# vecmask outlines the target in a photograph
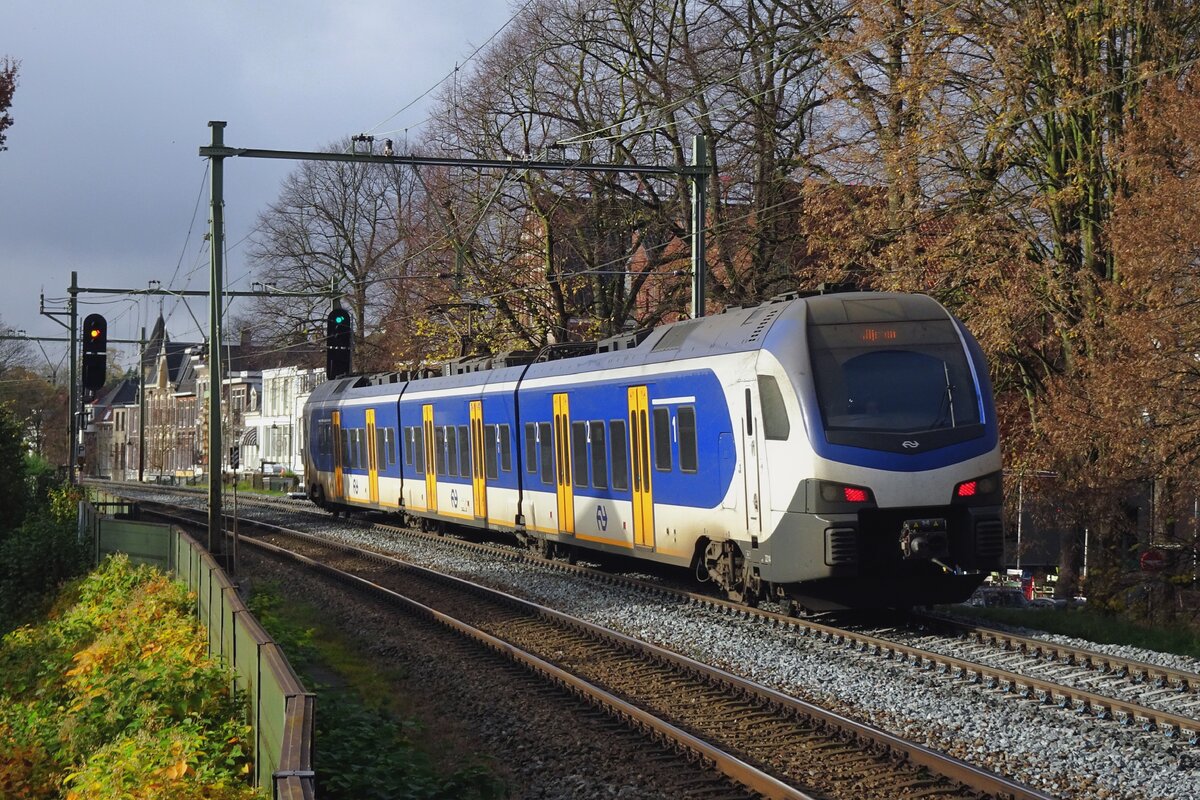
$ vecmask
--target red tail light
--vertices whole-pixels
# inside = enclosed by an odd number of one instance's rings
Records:
[[[864,489],[852,487],[843,487],[843,493],[845,501],[855,503],[864,503],[868,501],[869,497],[868,491]]]
[[[978,482],[974,480],[959,483],[955,491],[956,496],[962,498],[975,496],[978,486]]]

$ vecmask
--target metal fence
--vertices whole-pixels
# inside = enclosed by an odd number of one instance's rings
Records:
[[[80,510],[80,536],[93,538],[96,562],[115,552],[128,553],[131,562],[151,564],[175,574],[194,593],[197,618],[208,632],[209,651],[234,669],[236,688],[246,694],[255,737],[254,772],[255,786],[271,785],[275,800],[310,800],[315,797],[312,757],[314,695],[305,690],[281,650],[245,606],[232,583],[210,554],[193,538],[175,526],[109,517],[100,510],[120,507],[120,502],[83,503]],[[132,512],[133,508],[124,508],[118,516]]]

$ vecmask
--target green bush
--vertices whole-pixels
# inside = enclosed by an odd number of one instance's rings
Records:
[[[244,703],[231,693],[232,675],[208,657],[205,637],[192,618],[186,589],[146,566],[131,570],[125,557],[112,558],[68,592],[45,623],[12,631],[0,644],[0,797],[40,799],[65,797],[69,800],[84,798],[213,798],[237,800],[259,797],[246,782],[251,768],[250,728],[244,722]]]
[[[88,550],[78,539],[73,516],[65,522],[57,510],[62,501],[52,500],[51,512],[28,516],[23,525],[7,534],[0,542],[0,632],[9,630],[30,619],[50,602],[61,585],[85,573],[88,562]]]

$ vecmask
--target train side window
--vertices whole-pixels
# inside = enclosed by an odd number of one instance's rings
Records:
[[[331,451],[330,444],[330,423],[325,420],[318,421],[317,432],[317,451],[322,455],[329,455]]]
[[[485,464],[485,475],[487,479],[494,479],[498,476],[499,446],[497,439],[498,435],[498,426],[494,425],[483,426],[484,438]]]
[[[574,485],[578,487],[586,487],[588,483],[588,474],[587,423],[582,421],[571,422],[572,470],[574,474]]]
[[[459,456],[459,476],[470,478],[473,474],[471,463],[471,445],[468,425],[458,426]]]
[[[612,489],[624,491],[628,489],[628,448],[626,424],[624,420],[610,420],[609,425],[612,471]]]
[[[452,477],[460,474],[459,459],[458,437],[455,426],[446,426],[446,433],[447,457],[447,465],[446,474]]]
[[[538,469],[537,432],[535,423],[530,422],[525,424],[524,429],[524,443],[526,467],[527,472],[532,473],[536,473]]]
[[[510,436],[510,426],[507,424],[502,424],[498,426],[498,432],[500,447],[500,465],[503,472],[510,472],[512,469],[512,442]]]
[[[426,455],[424,426],[411,428],[414,434],[413,441],[413,451],[415,468],[417,473],[421,475],[426,475]]]
[[[768,375],[759,375],[758,381],[760,400],[762,407],[762,427],[764,437],[769,440],[787,440],[790,433],[790,424],[786,408],[781,391],[776,378]]]
[[[538,423],[538,438],[540,462],[541,466],[540,474],[542,482],[552,486],[555,482],[555,473],[552,425],[548,422]]]
[[[358,469],[363,470],[367,468],[368,457],[366,445],[366,429],[356,429],[355,434],[355,447],[356,465]]]
[[[353,453],[351,447],[351,431],[348,429],[341,429],[341,459],[343,468],[351,468],[353,463],[352,460]]]
[[[664,407],[653,408],[653,436],[655,469],[661,471],[671,471],[673,460],[671,438],[670,410]]]
[[[589,435],[591,454],[592,487],[605,490],[608,486],[607,465],[606,432],[604,421],[590,421],[589,426]]]
[[[697,435],[695,408],[691,406],[680,406],[677,412],[679,459],[680,471],[687,473],[694,473],[698,471]]]
[[[404,449],[405,455],[405,464],[409,466],[414,466],[414,448],[415,430],[412,426],[404,429],[404,439],[405,445]]]
[[[382,429],[377,429],[376,434],[376,470],[383,470],[387,464],[387,428]]]
[[[385,428],[387,448],[387,464],[392,465],[397,464],[397,458],[396,429]]]
[[[434,428],[435,441],[434,446],[435,465],[436,473],[440,476],[447,476],[445,447],[446,445],[446,428],[443,426],[438,426]]]

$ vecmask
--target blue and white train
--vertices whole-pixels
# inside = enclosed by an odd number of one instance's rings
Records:
[[[891,292],[781,297],[762,305],[668,325],[638,336],[602,341],[586,355],[478,362],[455,374],[410,379],[400,375],[342,378],[318,386],[305,406],[307,491],[311,501],[333,512],[372,509],[400,513],[431,528],[449,523],[511,532],[546,555],[574,555],[585,548],[687,567],[744,603],[767,598],[813,610],[951,602],[966,598],[988,572],[1000,568],[1003,549],[1001,459],[991,388],[982,351],[962,323],[930,297]]]

